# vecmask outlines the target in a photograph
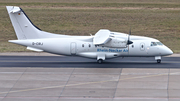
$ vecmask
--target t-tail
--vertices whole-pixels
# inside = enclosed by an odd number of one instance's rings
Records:
[[[9,40],[9,42],[25,46],[27,47],[27,49],[35,51],[42,51],[44,50],[42,45],[38,45],[41,44],[38,42],[46,39],[50,40],[48,39],[54,40],[54,38],[68,37],[66,36],[68,35],[55,34],[43,31],[42,31],[37,27],[33,24],[26,14],[20,7],[14,6],[6,6],[9,16],[15,31],[16,35],[18,39],[19,40]]]
[[[20,7],[14,6],[6,6],[9,16],[13,26],[18,39],[19,40],[34,39],[49,38],[56,38],[60,37],[64,36],[63,37],[67,35],[56,34],[53,34],[48,32],[42,31],[36,26],[33,24],[26,14]]]
[[[6,6],[7,10],[13,26],[18,39],[19,40],[32,39],[34,39],[41,38],[37,35],[42,31],[39,28],[34,25],[25,13],[20,7],[12,6]]]

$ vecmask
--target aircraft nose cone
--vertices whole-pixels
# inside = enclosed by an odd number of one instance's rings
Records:
[[[173,52],[170,48],[168,53],[171,55],[173,54]]]
[[[173,51],[167,47],[166,46],[164,54],[167,55],[172,55],[173,53]]]

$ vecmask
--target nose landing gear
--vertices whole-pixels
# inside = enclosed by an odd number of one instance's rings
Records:
[[[161,63],[161,59],[159,59],[158,58],[157,63]]]
[[[161,63],[161,56],[155,56],[155,61],[156,59],[157,63]]]

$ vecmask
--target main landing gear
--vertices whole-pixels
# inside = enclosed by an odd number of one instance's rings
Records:
[[[105,59],[105,54],[103,53],[99,53],[97,56],[97,63],[101,64]]]
[[[157,63],[161,63],[161,56],[155,56],[155,61],[156,59]]]
[[[101,64],[103,61],[104,60],[101,59],[97,60],[97,63]]]
[[[161,59],[159,59],[158,58],[157,63],[161,63]]]

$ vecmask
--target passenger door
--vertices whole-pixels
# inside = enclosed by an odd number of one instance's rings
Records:
[[[74,42],[72,42],[70,46],[71,50],[71,55],[75,55],[76,53],[76,43]]]

